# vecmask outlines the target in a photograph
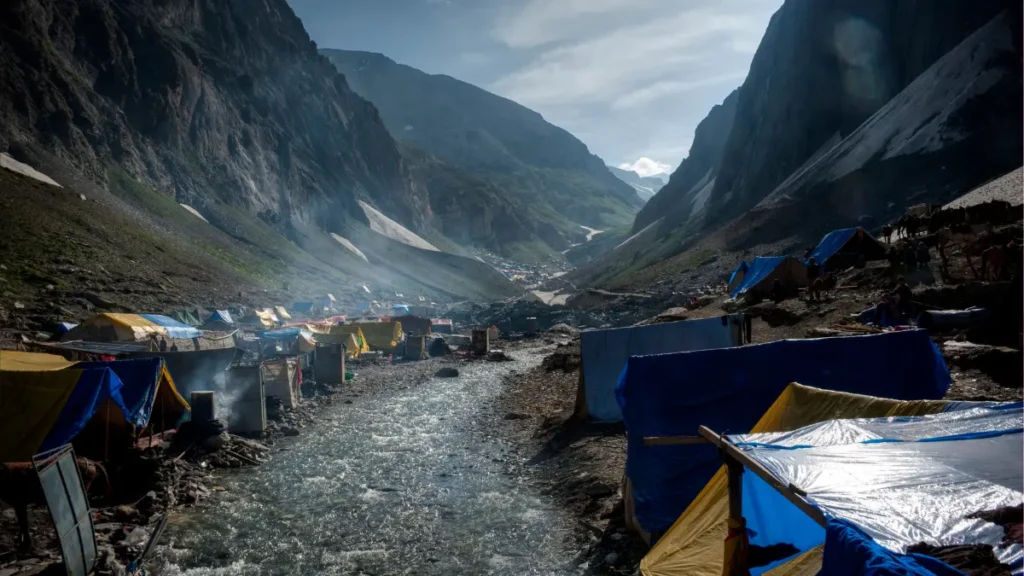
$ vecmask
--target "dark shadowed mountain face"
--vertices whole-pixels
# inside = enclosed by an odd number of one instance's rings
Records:
[[[546,225],[556,234],[543,237],[554,248],[568,247],[568,241],[579,236],[582,225],[600,229],[628,224],[642,203],[632,188],[612,175],[599,158],[591,154],[584,144],[565,131],[548,123],[538,114],[513,102],[447,76],[427,74],[407,66],[400,65],[379,54],[334,50],[322,50],[348,79],[353,89],[376,105],[389,129],[396,138],[505,190],[526,208],[531,219]]]
[[[351,90],[336,69],[317,49],[285,0],[195,2],[191,0],[9,0],[0,3],[0,149],[47,165],[47,172],[76,174],[61,184],[83,190],[110,211],[110,222],[130,221],[154,230],[147,242],[183,253],[206,252],[233,274],[255,284],[280,286],[279,277],[337,291],[340,283],[370,282],[454,297],[507,295],[512,285],[495,270],[474,259],[410,248],[370,233],[360,201],[368,202],[402,225],[428,236],[436,234],[427,181],[399,150],[373,105]],[[327,233],[366,240],[360,256],[355,256]],[[41,220],[42,226],[60,230],[62,222]],[[184,210],[179,202],[204,215],[202,221]],[[430,285],[422,281],[422,273],[436,270]],[[108,223],[88,221],[75,224],[100,227]],[[12,234],[35,235],[37,230],[14,230]],[[45,259],[43,250],[24,254]],[[41,260],[37,265],[44,269],[55,263]]]
[[[608,166],[608,170],[618,178],[632,187],[640,198],[645,202],[649,201],[666,183],[665,177],[661,174],[654,176],[641,176],[637,173],[629,170],[625,170],[612,166]]]
[[[753,60],[749,74],[739,92],[734,126],[723,152],[720,169],[707,204],[709,226],[737,216],[756,205],[811,157],[848,135],[940,58],[1010,3],[1000,0],[961,0],[937,3],[926,0],[891,2],[884,0],[788,0],[772,19]]]
[[[714,106],[706,118],[697,126],[689,154],[662,189],[638,214],[633,227],[633,233],[638,232],[663,216],[674,225],[684,225],[690,218],[702,214],[716,180],[716,175],[721,163],[722,153],[727,139],[732,129],[739,90],[735,90],[719,105]]]
[[[94,178],[102,179],[111,162],[198,207],[214,199],[242,206],[283,227],[293,218],[332,229],[347,215],[357,215],[355,199],[370,199],[404,223],[412,224],[423,215],[421,193],[403,170],[402,159],[372,105],[353,93],[318,51],[284,0],[203,2],[179,0],[122,3],[109,0],[11,0],[0,6],[0,25],[4,35],[0,82],[0,135],[12,145],[24,140],[40,142]]]

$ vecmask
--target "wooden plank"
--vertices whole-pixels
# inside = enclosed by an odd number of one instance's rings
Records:
[[[812,505],[796,492],[803,492],[794,486],[785,484],[780,481],[759,463],[741,450],[740,450],[716,433],[704,426],[700,426],[699,430],[701,435],[721,449],[727,464],[729,459],[735,460],[756,474],[817,523],[823,527],[826,525],[826,520],[821,511]]]
[[[710,441],[701,436],[667,436],[665,437],[644,437],[643,442],[645,446],[680,445],[691,445],[706,444]]]

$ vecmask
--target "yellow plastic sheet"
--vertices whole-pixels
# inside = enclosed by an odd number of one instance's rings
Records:
[[[728,573],[725,541],[727,533],[728,507],[728,483],[726,471],[723,466],[666,533],[641,561],[641,572],[647,576],[719,576]],[[871,418],[891,416],[912,416],[938,413],[947,405],[947,401],[902,401],[824,390],[794,383],[789,385],[752,429],[751,433],[788,431],[827,420],[850,418]],[[816,563],[813,555],[804,554],[791,561],[800,563],[776,574],[791,576],[802,574],[815,574],[820,568],[820,554]]]
[[[400,339],[402,334],[400,322],[396,321],[390,322],[380,322],[354,323],[353,326],[359,327],[362,331],[365,337],[367,344],[372,348],[384,350],[390,350],[396,347]]]
[[[73,366],[76,362],[66,360],[60,356],[51,354],[26,352],[7,350],[0,350],[0,372],[27,371],[35,372],[61,370]]]
[[[317,341],[322,343],[337,344],[343,344],[346,348],[346,355],[350,358],[356,358],[361,354],[370,351],[362,331],[358,326],[351,325],[335,326],[312,325],[307,325],[308,329],[313,332]]]
[[[73,392],[82,372],[81,370],[52,370],[34,372],[20,371],[0,371],[0,462],[28,461],[37,452],[56,422],[62,410]]]

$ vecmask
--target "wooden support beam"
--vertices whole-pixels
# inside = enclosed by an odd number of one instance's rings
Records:
[[[758,462],[716,433],[704,426],[700,426],[699,431],[702,436],[712,443],[720,448],[728,466],[730,460],[737,462],[757,475],[822,527],[826,526],[826,520],[822,512],[802,497],[803,491],[792,485],[788,485],[781,482]],[[730,513],[733,505],[730,500]]]
[[[680,445],[699,445],[706,444],[710,441],[701,436],[667,436],[665,437],[644,437],[643,442],[645,446]]]

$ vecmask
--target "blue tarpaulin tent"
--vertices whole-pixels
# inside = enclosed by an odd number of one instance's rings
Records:
[[[126,420],[130,418],[131,413],[121,396],[122,382],[114,372],[107,367],[83,369],[75,387],[46,438],[37,451],[41,452],[60,447],[68,443],[78,435],[100,407],[109,399],[119,408]]]
[[[122,383],[120,394],[128,413],[126,420],[138,429],[147,426],[154,408],[158,404],[158,400],[162,401],[165,421],[173,424],[189,409],[188,405],[176,390],[169,374],[166,370],[164,360],[158,357],[102,362],[82,362],[77,364],[75,368],[92,369],[108,368],[114,372]],[[162,390],[161,386],[166,386],[167,390]]]
[[[912,330],[869,336],[779,341],[759,345],[629,358],[621,374],[616,391],[627,432],[627,472],[632,486],[636,517],[647,532],[656,533],[666,530],[700,491],[720,465],[716,449],[710,446],[644,446],[644,437],[697,435],[700,424],[721,432],[736,433],[749,431],[791,381],[826,389],[905,400],[942,398],[950,384],[950,375],[939,351],[925,331]]]
[[[748,292],[756,292],[764,294],[770,290],[775,279],[780,280],[781,284],[788,289],[807,286],[807,271],[805,265],[792,257],[778,256],[780,257],[756,257],[747,269],[742,278],[729,294],[734,298]]]
[[[730,276],[727,283],[727,290],[731,292],[735,288],[738,283],[742,281],[749,268],[749,264],[742,260],[740,263]]]
[[[215,310],[206,320],[206,322],[222,322],[226,324],[234,324],[233,318],[228,310]]]
[[[825,235],[809,256],[807,260],[814,258],[817,265],[825,265],[831,259],[838,259],[845,260],[841,265],[853,264],[855,259],[861,255],[865,261],[871,260],[884,259],[886,251],[884,246],[862,228],[851,228],[835,230]],[[849,258],[837,258],[841,256],[846,256]]]
[[[988,520],[964,521],[980,511],[1019,506],[1024,496],[1022,489],[1022,415],[1021,403],[999,404],[971,402],[953,403],[940,413],[920,416],[845,419],[820,422],[791,431],[727,436],[729,442],[762,468],[781,486],[799,488],[802,498],[826,518],[825,529],[755,473],[742,474],[742,507],[751,545],[770,546],[784,542],[793,544],[800,553],[825,543],[821,574],[836,575],[875,573],[917,575],[962,574],[936,560],[907,552],[907,547],[923,541],[938,546],[970,544],[989,545],[1000,562],[1020,569],[1024,556],[1019,542],[1003,543],[1005,532]],[[751,569],[753,576],[770,569],[770,565]]]

